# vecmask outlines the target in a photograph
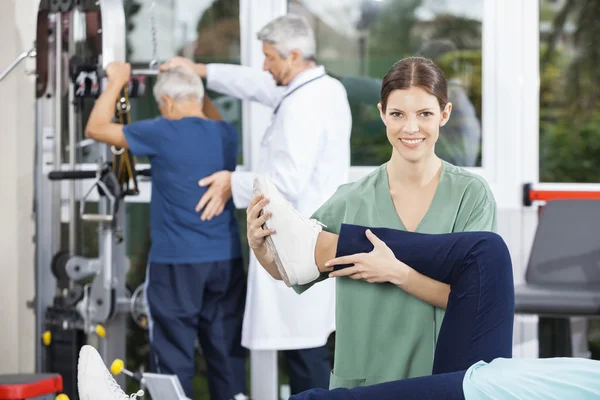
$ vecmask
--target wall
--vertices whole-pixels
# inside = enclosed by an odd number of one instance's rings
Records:
[[[0,373],[34,372],[35,320],[33,311],[26,307],[26,303],[34,299],[34,225],[32,220],[35,133],[34,128],[34,78],[25,74],[25,70],[33,70],[34,64],[33,59],[25,61],[0,83],[0,183],[1,187],[0,206],[0,219],[2,226],[0,233],[0,281],[2,285],[0,292],[0,352]],[[17,55],[33,46],[37,6],[36,0],[2,0],[0,7],[0,70],[4,69]]]

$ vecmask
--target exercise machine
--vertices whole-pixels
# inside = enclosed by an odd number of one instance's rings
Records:
[[[117,359],[112,362],[110,369],[111,375],[118,376],[121,374],[128,376],[141,384],[142,389],[146,389],[157,399],[184,400],[190,400],[185,394],[178,377],[174,375],[159,374],[146,372],[134,372],[130,371],[124,367],[124,361]]]
[[[99,144],[83,138],[83,126],[86,114],[107,83],[106,66],[113,61],[126,61],[126,35],[125,0],[41,0],[38,8],[36,41],[33,47],[19,55],[0,75],[0,82],[23,60],[34,57],[36,66],[36,151],[34,212],[36,223],[36,295],[30,306],[36,314],[36,332],[39,339],[36,348],[36,372],[50,374],[51,379],[61,378],[60,390],[51,388],[77,400],[77,364],[79,351],[84,344],[93,344],[107,363],[115,359],[125,365],[127,326],[131,321],[146,329],[148,324],[143,284],[134,289],[127,287],[126,280],[129,264],[125,250],[126,225],[125,204],[127,196],[139,196],[141,179],[150,179],[150,170],[137,168],[135,158],[127,150]],[[158,74],[157,36],[153,0],[150,5],[153,51],[153,57],[147,67],[132,70],[132,76],[115,105],[115,120],[125,125],[131,122],[131,99],[145,94],[148,81]],[[145,373],[129,373],[130,377],[140,382],[153,394],[166,399],[185,399],[178,377]],[[78,223],[97,230],[98,257],[89,257],[77,253]],[[95,167],[82,169],[82,148],[90,144],[96,144]],[[218,108],[205,97],[205,113],[209,118],[221,119]],[[127,373],[115,372],[117,382],[124,388]],[[66,225],[68,243],[63,243],[63,220],[69,221]],[[61,203],[67,192],[68,204]],[[40,383],[30,375],[26,380]]]
[[[36,312],[38,333],[42,340],[36,353],[39,371],[57,372],[63,377],[64,391],[70,398],[77,398],[77,360],[80,347],[87,343],[94,343],[105,360],[124,359],[126,354],[126,334],[129,315],[132,310],[136,321],[144,327],[143,289],[135,290],[135,296],[126,289],[126,279],[129,265],[125,252],[125,197],[139,195],[138,176],[149,175],[149,171],[137,171],[134,157],[126,150],[100,145],[96,170],[78,170],[77,152],[83,135],[83,115],[87,104],[100,94],[106,79],[102,71],[111,61],[126,61],[126,32],[124,6],[121,0],[52,0],[40,2],[38,13],[36,56],[38,110],[37,123],[36,214],[37,223]],[[82,224],[93,224],[98,230],[98,258],[88,258],[76,254],[76,223],[79,219]],[[145,87],[144,77],[134,77],[115,106],[115,120],[125,124],[130,122],[131,98],[143,94]],[[69,190],[68,246],[60,242],[61,208],[61,190]],[[98,212],[92,212],[86,208],[95,191],[98,196]],[[84,195],[78,198],[77,191],[83,179],[91,182]],[[65,146],[69,156],[68,163],[62,162]],[[110,21],[111,29],[103,29],[103,21]],[[64,132],[68,132],[68,144],[63,146]],[[66,119],[68,126],[62,127]]]

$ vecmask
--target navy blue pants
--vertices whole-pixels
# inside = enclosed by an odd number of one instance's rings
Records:
[[[193,398],[192,381],[195,371],[195,344],[198,339],[206,362],[210,397],[215,400],[228,400],[238,393],[246,393],[246,351],[241,345],[241,336],[246,290],[246,280],[242,258],[233,260],[196,264],[151,264],[147,272],[147,284],[146,293],[150,319],[150,367],[153,372],[169,374],[176,374],[180,380],[187,397]]]
[[[290,398],[296,400],[319,399],[463,399],[462,382],[466,370],[473,364],[481,360],[489,362],[496,358],[512,358],[514,311],[514,288],[511,258],[505,242],[498,234],[487,232],[471,232],[431,235],[381,228],[372,228],[373,233],[387,244],[397,258],[422,274],[451,286],[447,308],[436,347],[432,375],[428,376],[351,389],[321,390],[308,391]],[[371,251],[373,246],[365,235],[366,227],[345,224],[341,227],[336,257]]]
[[[310,389],[317,388],[327,389],[329,385],[331,366],[330,355],[327,345],[315,348],[283,351],[289,373],[289,382],[291,394],[296,394]]]

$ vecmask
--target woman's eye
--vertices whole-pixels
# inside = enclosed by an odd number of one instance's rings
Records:
[[[424,112],[421,115],[425,117],[428,117],[433,115],[433,113],[428,111]]]
[[[400,117],[401,115],[401,113],[397,112],[391,112],[390,115],[394,117]]]

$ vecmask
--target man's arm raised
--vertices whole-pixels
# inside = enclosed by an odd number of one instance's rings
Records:
[[[86,136],[97,141],[123,148],[127,148],[128,146],[123,130],[123,125],[112,122],[115,112],[116,103],[124,86],[130,80],[131,68],[128,63],[114,62],[107,66],[108,83],[106,87],[95,103],[87,123],[85,131]]]
[[[207,82],[207,88],[223,94],[243,100],[249,100],[258,102],[271,108],[275,108],[281,99],[285,88],[277,86],[272,76],[268,73],[251,67],[231,64],[209,64],[195,63],[188,59],[181,57],[173,57],[160,66],[161,70],[166,70],[176,67],[184,67],[193,71],[202,78],[206,78]]]

